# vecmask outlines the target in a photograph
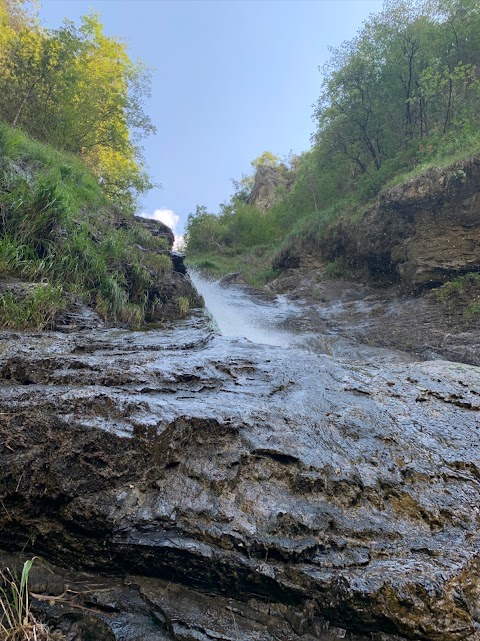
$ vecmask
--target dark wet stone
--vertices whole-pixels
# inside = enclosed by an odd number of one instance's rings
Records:
[[[187,272],[184,262],[185,254],[174,251],[170,251],[169,254],[173,264],[174,271],[178,272],[182,274],[186,274]]]
[[[480,370],[443,361],[405,364],[347,362],[300,351],[251,344],[247,340],[222,338],[212,334],[201,320],[193,320],[175,329],[146,332],[103,330],[73,334],[56,333],[0,335],[0,547],[40,555],[60,565],[124,578],[121,588],[135,591],[131,608],[119,592],[90,594],[87,606],[101,611],[100,619],[118,639],[134,641],[146,611],[150,626],[159,626],[159,639],[320,639],[448,641],[478,641],[480,425]],[[155,638],[147,625],[144,639]],[[120,620],[132,633],[125,637]]]

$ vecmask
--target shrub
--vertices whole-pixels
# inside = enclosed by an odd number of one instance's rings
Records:
[[[0,124],[0,271],[4,274],[44,283],[41,287],[31,289],[19,298],[13,291],[6,292],[0,302],[0,327],[48,327],[57,311],[61,308],[69,291],[84,297],[88,303],[96,303],[99,313],[107,320],[120,320],[137,327],[144,321],[144,314],[153,286],[160,287],[174,267],[167,253],[168,240],[154,235],[141,224],[109,205],[99,183],[79,158],[30,139],[19,131]]]

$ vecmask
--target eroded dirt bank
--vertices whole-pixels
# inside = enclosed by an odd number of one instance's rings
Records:
[[[480,270],[480,156],[475,155],[443,169],[435,167],[398,185],[386,189],[379,194],[374,204],[362,211],[351,212],[331,224],[319,239],[313,235],[299,244],[294,240],[283,247],[274,259],[273,267],[280,269],[308,266],[312,259],[323,262],[339,261],[351,268],[363,270],[373,282],[386,281],[399,284],[404,291],[410,293],[435,287],[459,275]]]
[[[116,330],[31,334],[4,332],[0,338],[0,547],[11,552],[35,553],[72,570],[59,576],[55,594],[65,594],[65,585],[88,585],[77,598],[90,610],[76,610],[57,599],[48,615],[74,639],[202,639],[367,640],[467,641],[479,639],[480,372],[477,368],[442,361],[410,364],[361,363],[214,335],[200,318],[167,331],[131,332]],[[72,569],[118,578],[77,577]]]

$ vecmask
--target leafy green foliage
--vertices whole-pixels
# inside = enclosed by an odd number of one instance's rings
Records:
[[[0,299],[0,327],[48,327],[64,308],[70,292],[94,304],[106,320],[121,321],[137,327],[142,323],[152,304],[149,292],[167,281],[172,270],[172,262],[166,251],[165,240],[154,236],[138,223],[126,217],[119,217],[109,205],[98,182],[78,157],[32,140],[17,130],[0,124],[0,270],[4,276],[17,277],[37,282],[22,296],[7,287]]]
[[[278,166],[280,159],[279,157],[275,155],[268,151],[266,151],[255,159],[251,163],[254,168],[261,166]]]
[[[66,306],[61,285],[52,286],[47,283],[33,286],[31,290],[22,297],[10,290],[6,290],[0,299],[0,327],[22,329],[28,328],[41,329],[47,328],[51,325],[55,318]]]
[[[183,296],[179,296],[176,300],[177,306],[181,315],[182,316],[186,316],[190,308],[190,301],[188,297]]]
[[[466,123],[479,122],[478,102],[480,85],[476,71],[480,61],[480,12],[477,4],[467,0],[438,0],[427,2],[387,0],[382,12],[368,21],[353,40],[332,51],[332,57],[324,69],[325,79],[322,93],[315,112],[318,124],[317,143],[333,162],[342,162],[349,171],[351,185],[355,185],[357,178],[370,171],[379,170],[385,162],[409,151],[405,159],[405,166],[414,163],[418,147],[432,136],[460,130]]]
[[[58,30],[43,29],[32,11],[34,0],[0,0],[0,268],[5,281],[0,299],[0,327],[49,327],[73,295],[95,306],[104,319],[140,326],[158,303],[158,293],[168,283],[173,267],[168,251],[168,240],[155,236],[132,218],[138,195],[151,187],[138,145],[140,139],[155,129],[142,108],[142,99],[148,94],[149,72],[141,62],[134,62],[129,58],[125,44],[118,39],[106,36],[96,13],[83,17],[79,27],[66,20]],[[15,277],[34,282],[31,287],[14,284]]]
[[[229,249],[222,252],[194,254],[188,254],[188,268],[200,270],[207,278],[220,278],[230,273],[237,272],[241,272],[245,281],[255,286],[261,286],[266,282],[274,278],[278,275],[277,271],[271,269],[271,249],[264,246],[259,246],[249,249],[246,253],[241,251]]]
[[[67,20],[58,31],[40,28],[37,22],[29,20],[20,3],[12,0],[3,0],[0,15],[0,119],[14,127],[20,127],[36,139],[81,156],[100,182],[109,199],[129,211],[134,206],[135,196],[151,187],[137,143],[139,139],[155,129],[142,109],[142,98],[148,94],[149,72],[142,63],[134,63],[128,56],[125,45],[119,40],[105,35],[98,16],[93,14],[84,17],[79,28]]]

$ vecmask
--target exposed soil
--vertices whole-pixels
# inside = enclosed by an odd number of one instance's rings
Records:
[[[314,236],[285,245],[275,258],[274,267],[281,269],[296,267],[307,267],[311,256],[323,262],[340,261],[350,268],[364,270],[373,282],[387,280],[398,283],[404,292],[410,293],[432,288],[465,273],[480,271],[480,156],[476,155],[456,163],[445,169],[433,168],[401,184],[382,191],[371,207],[344,216],[331,224],[320,238]]]

